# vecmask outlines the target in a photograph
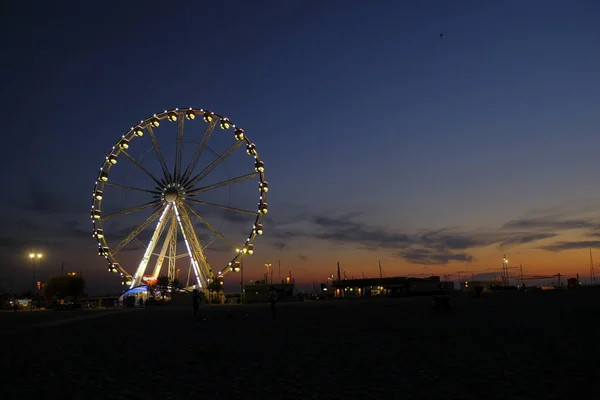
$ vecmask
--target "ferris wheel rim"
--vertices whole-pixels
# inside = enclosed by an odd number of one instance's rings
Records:
[[[91,212],[93,227],[93,237],[97,240],[99,254],[107,260],[110,270],[117,272],[126,280],[131,280],[134,285],[134,276],[120,264],[115,256],[120,249],[112,252],[103,229],[103,222],[111,218],[111,214],[102,215],[102,195],[106,186],[119,186],[123,189],[138,190],[151,194],[158,198],[135,208],[134,213],[141,208],[153,208],[153,213],[142,224],[149,222],[142,230],[155,221],[159,214],[163,217],[169,211],[171,203],[165,200],[172,185],[184,186],[186,190],[199,193],[219,184],[197,187],[200,182],[205,178],[223,161],[245,143],[247,153],[253,157],[255,165],[255,172],[237,178],[251,179],[246,176],[258,177],[260,195],[257,212],[238,209],[256,215],[253,226],[247,239],[236,251],[230,262],[218,272],[219,277],[231,271],[246,254],[252,254],[254,241],[262,232],[262,222],[267,211],[267,197],[268,185],[265,177],[264,164],[254,144],[247,136],[242,128],[232,123],[229,118],[206,109],[188,107],[165,110],[142,119],[121,136],[105,157],[94,185]],[[225,130],[233,128],[236,140],[233,144],[240,143],[230,154],[224,155],[235,145],[231,146],[207,167],[192,177],[201,152],[208,147],[208,141],[218,123]],[[108,180],[108,174],[116,162],[116,158],[122,154],[156,183],[152,190],[138,188],[125,185],[118,185]],[[193,120],[197,114],[202,115],[205,121],[209,123],[201,142],[198,146],[199,155],[186,167],[185,171],[181,171],[181,148],[183,144],[183,119]],[[164,119],[178,123],[177,142],[178,147],[173,174],[160,155],[153,129]],[[161,180],[147,170],[126,151],[132,138],[143,136],[143,132],[148,132],[152,141],[152,146],[147,152],[155,150],[164,174]],[[189,211],[209,228],[209,224],[187,203],[181,203],[182,210],[186,215]],[[208,267],[209,280],[215,276],[209,262],[205,260]],[[218,205],[191,199],[191,202],[212,206]],[[179,222],[186,243],[184,226]],[[175,213],[179,212],[176,204],[172,202]],[[209,137],[204,144],[209,129],[211,129]],[[213,163],[215,167],[205,172]],[[214,235],[219,236],[218,231],[213,231]],[[190,252],[191,262],[195,262]],[[214,127],[210,127],[214,119]],[[123,209],[115,214],[123,213]],[[207,121],[207,115],[212,118]],[[233,210],[233,207],[225,207]],[[117,246],[129,235],[116,245]]]

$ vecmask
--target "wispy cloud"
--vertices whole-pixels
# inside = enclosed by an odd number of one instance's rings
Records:
[[[562,219],[557,216],[550,216],[512,220],[501,226],[499,230],[464,232],[447,229],[434,230],[419,234],[403,232],[376,226],[372,226],[360,221],[361,213],[337,215],[303,215],[302,220],[303,228],[295,228],[289,223],[284,225],[275,223],[275,228],[269,235],[277,240],[272,245],[279,250],[284,249],[290,240],[298,238],[313,239],[332,242],[342,245],[353,245],[366,250],[391,250],[398,256],[411,263],[423,265],[443,265],[453,261],[470,262],[474,259],[470,250],[491,245],[496,245],[501,248],[530,244],[556,237],[563,231],[575,229],[591,230],[600,238],[600,223],[589,219],[577,218]],[[557,251],[561,249],[576,248],[577,244],[561,242],[557,244],[541,247],[545,250]],[[588,246],[590,242],[580,242]]]
[[[284,242],[276,242],[272,245],[278,250],[282,250],[286,248],[287,246],[288,245]]]
[[[540,247],[540,249],[554,252],[558,252],[566,250],[580,249],[595,248],[600,248],[600,241],[561,241],[563,242],[558,242],[545,246]]]
[[[464,252],[453,252],[447,249],[419,247],[421,248],[409,248],[401,251],[397,254],[402,257],[407,261],[414,264],[429,265],[436,265],[447,264],[452,261],[469,262],[473,260],[472,256]]]
[[[556,236],[559,234],[551,232],[531,233],[524,233],[520,232],[518,233],[510,234],[500,241],[499,244],[502,247],[506,247],[516,245],[520,245],[551,238]]]
[[[582,229],[595,229],[600,227],[600,223],[584,219],[561,219],[552,216],[548,217],[544,217],[528,219],[520,219],[507,222],[503,227],[505,229],[520,229],[543,230],[559,230]]]

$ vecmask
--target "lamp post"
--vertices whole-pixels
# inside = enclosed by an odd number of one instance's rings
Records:
[[[505,286],[509,286],[508,269],[508,260],[506,257],[506,255],[504,255],[503,260],[503,268],[504,284]]]
[[[266,282],[268,284],[273,282],[269,282],[269,279],[270,269],[272,265],[271,263],[265,263],[265,267],[267,272],[267,275]]]
[[[236,262],[233,268],[234,273],[235,272],[240,272],[240,304],[243,304],[244,293],[243,278],[243,260],[240,262]]]
[[[31,259],[32,263],[32,282],[33,286],[32,291],[32,295],[37,293],[37,287],[36,283],[35,272],[36,260],[38,261],[38,265],[39,265],[39,261],[42,257],[42,253],[38,253],[32,252],[33,253],[29,253],[29,258]]]

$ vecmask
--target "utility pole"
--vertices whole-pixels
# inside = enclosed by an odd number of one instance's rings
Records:
[[[266,273],[266,282],[267,284],[271,283],[272,285],[272,271],[271,267],[272,267],[271,263],[265,263]]]
[[[381,280],[383,276],[382,275],[382,269],[381,262],[379,259],[379,266],[380,278]],[[339,269],[339,262],[338,264],[338,271]]]
[[[596,284],[595,279],[595,270],[592,256],[592,252],[591,247],[589,251],[590,253],[590,285],[593,286]]]
[[[243,257],[241,262],[240,260],[240,304],[244,304],[244,300],[246,293],[244,289],[244,260]]]
[[[523,288],[524,284],[523,271],[522,264],[520,264],[520,275],[521,285]]]
[[[509,286],[508,266],[508,261],[506,257],[506,254],[504,254],[503,259],[503,267],[502,271],[504,286]]]
[[[281,262],[282,261],[278,260],[278,281],[281,282]]]

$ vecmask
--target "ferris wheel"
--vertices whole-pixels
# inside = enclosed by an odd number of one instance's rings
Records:
[[[263,233],[262,221],[268,210],[266,199],[268,188],[264,166],[254,143],[249,140],[243,129],[235,125],[227,118],[208,110],[192,108],[177,108],[154,114],[131,127],[113,146],[103,161],[94,186],[91,213],[93,224],[93,236],[98,242],[98,254],[107,260],[109,272],[121,274],[122,284],[133,288],[166,275],[171,280],[177,279],[189,288],[205,288],[210,280],[237,269],[242,258],[253,253],[255,239]],[[232,205],[232,192],[240,186],[249,189]],[[223,266],[215,274],[211,265],[216,262]],[[214,131],[217,125],[228,134]],[[185,271],[180,280],[179,271]],[[241,173],[231,173],[237,168]]]

